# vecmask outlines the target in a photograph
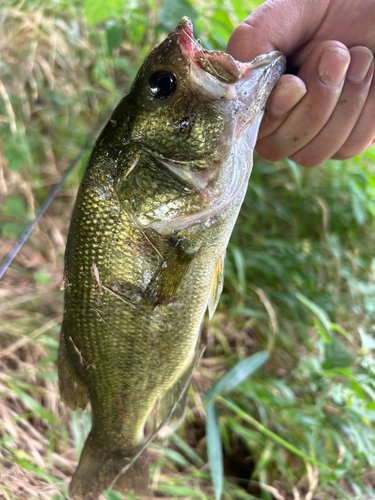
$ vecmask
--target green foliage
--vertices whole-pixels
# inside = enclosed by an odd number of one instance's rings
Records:
[[[188,0],[166,0],[162,8],[159,13],[159,17],[162,27],[168,31],[172,31],[182,17],[186,16],[191,18],[194,25],[197,20],[197,11],[191,4]]]
[[[107,20],[122,14],[120,13],[128,7],[128,2],[124,2],[123,0],[104,0],[93,2],[89,0],[83,0],[83,4],[85,15],[87,21],[88,27]]]
[[[116,49],[119,47],[123,36],[123,28],[120,24],[116,23],[109,27],[106,33],[107,40],[108,50],[110,54]]]
[[[245,204],[228,252],[224,301],[233,312],[238,311],[238,327],[247,323],[246,317],[241,318],[244,302],[257,312],[266,309],[270,317],[269,328],[257,314],[252,314],[251,327],[263,345],[272,347],[270,368],[237,387],[233,410],[243,422],[229,417],[227,423],[230,432],[235,432],[249,448],[257,463],[251,478],[272,485],[281,471],[284,478],[286,492],[304,473],[306,462],[310,462],[319,476],[318,489],[333,498],[353,498],[338,486],[341,476],[350,477],[350,493],[359,492],[366,499],[372,488],[362,482],[364,463],[371,467],[374,462],[374,362],[373,357],[374,337],[366,332],[373,331],[374,315],[369,303],[374,301],[374,275],[372,271],[372,258],[374,220],[371,216],[372,209],[374,170],[364,156],[362,165],[358,159],[347,163],[334,162],[310,171],[285,163],[276,164],[271,175],[269,163],[260,160],[251,179]],[[357,206],[353,204],[353,183],[359,179],[363,180],[362,217],[358,219]],[[283,449],[304,459],[296,468],[286,456]],[[259,434],[249,430],[246,423],[258,429]]]
[[[354,360],[353,356],[347,351],[343,343],[336,339],[333,340],[324,344],[324,360],[322,366],[323,369],[328,370],[336,368],[346,368],[350,366]]]
[[[4,215],[11,216],[15,216],[15,217],[24,215],[26,211],[26,207],[24,202],[21,198],[14,196],[10,196],[7,200],[4,206],[3,211]]]
[[[113,491],[105,491],[104,493],[104,497],[108,500],[122,500],[122,496],[120,493]]]

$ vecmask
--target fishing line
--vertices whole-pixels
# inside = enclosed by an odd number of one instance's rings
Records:
[[[86,151],[92,142],[95,134],[92,134],[81,148],[80,151],[76,157],[72,162],[58,183],[54,187],[47,198],[43,202],[35,218],[30,222],[4,260],[0,267],[0,280],[4,274],[27,239],[37,224],[52,201],[64,183],[70,173],[74,168]]]
[[[103,113],[102,113],[88,138],[81,148],[79,152],[65,172],[59,182],[54,187],[47,198],[43,202],[35,218],[28,224],[19,238],[4,260],[0,267],[0,280],[12,262],[33,230],[56,195],[66,180],[69,175],[89,148],[93,145],[95,139],[99,132],[107,121],[115,106],[114,103]],[[118,103],[118,97],[114,102]],[[122,91],[120,95],[124,95]]]

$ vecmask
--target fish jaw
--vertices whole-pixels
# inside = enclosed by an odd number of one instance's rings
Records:
[[[170,37],[177,36],[178,42],[182,52],[190,64],[190,72],[191,86],[199,89],[200,94],[205,93],[212,96],[216,100],[223,99],[242,104],[243,113],[256,115],[263,109],[271,91],[278,79],[285,70],[286,60],[281,52],[275,51],[260,55],[250,62],[246,63],[241,63],[225,52],[205,50],[194,38],[192,24],[189,18],[183,17]],[[249,126],[248,116],[242,121]]]
[[[236,102],[238,106],[236,110],[236,139],[238,140],[246,131],[248,136],[250,132],[252,137],[258,134],[259,125],[254,127],[253,124],[260,121],[263,116],[267,100],[271,92],[279,78],[285,71],[286,61],[285,57],[280,51],[273,51],[256,57],[253,61],[246,63],[238,63],[241,70],[241,77],[236,86]],[[256,144],[253,139],[252,143]]]
[[[188,17],[183,17],[178,24],[176,28],[170,36],[177,35],[179,45],[182,51],[188,58],[207,72],[212,74],[217,78],[227,83],[233,83],[238,81],[241,77],[241,71],[238,63],[233,57],[226,53],[218,51],[210,51],[203,48],[195,39],[193,33],[193,27],[191,21]]]

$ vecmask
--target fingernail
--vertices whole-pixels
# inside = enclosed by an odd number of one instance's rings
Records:
[[[291,110],[300,100],[304,96],[306,92],[306,88],[300,86],[294,85],[287,83],[280,83],[275,90],[268,108],[269,113],[274,116],[280,116],[285,114]]]
[[[322,83],[331,87],[339,87],[343,82],[350,60],[349,53],[340,47],[326,47],[323,51],[318,66],[318,75]]]
[[[372,52],[366,47],[354,47],[349,50],[351,56],[351,60],[348,68],[346,78],[353,83],[359,84],[364,80],[368,72],[371,63],[373,58]]]

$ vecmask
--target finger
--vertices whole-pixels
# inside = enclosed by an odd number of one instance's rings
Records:
[[[298,76],[305,82],[307,93],[294,108],[278,129],[268,136],[258,141],[256,149],[264,158],[274,161],[291,156],[308,144],[320,131],[328,121],[334,109],[339,98],[350,59],[349,51],[344,45],[336,41],[327,41],[319,44],[312,52],[300,70]]]
[[[306,93],[306,87],[303,81],[293,75],[283,75],[279,80],[275,88],[272,92],[267,103],[265,114],[258,135],[258,140],[271,134],[281,125],[295,105],[299,102]]]
[[[375,39],[373,30],[375,10],[375,4],[374,0],[331,0],[329,7],[322,16],[322,21],[319,27],[315,32],[313,37],[306,42],[303,46],[297,48],[290,61],[295,67],[300,67],[306,59],[311,51],[320,41],[327,40],[338,40],[348,47],[363,46],[367,46],[374,54],[375,50]],[[315,0],[301,2],[310,4],[310,8],[315,8]],[[304,22],[309,22],[307,18]]]
[[[304,166],[312,167],[320,164],[333,156],[343,145],[356,125],[367,98],[374,70],[373,56],[371,51],[365,47],[354,47],[350,49],[351,59],[343,88],[336,106],[327,123],[317,135],[304,147],[290,157],[291,159]],[[366,140],[364,146],[368,144],[369,140]]]
[[[333,158],[342,160],[354,157],[362,153],[375,143],[375,80],[373,75],[368,95],[360,116],[352,132],[341,147],[333,157]],[[374,61],[372,64],[374,68]]]
[[[248,62],[258,55],[276,49],[288,56],[310,39],[319,28],[328,11],[330,4],[330,0],[315,0],[314,4],[297,0],[269,0],[253,11],[248,18],[235,29],[228,42],[227,52],[239,61]]]

